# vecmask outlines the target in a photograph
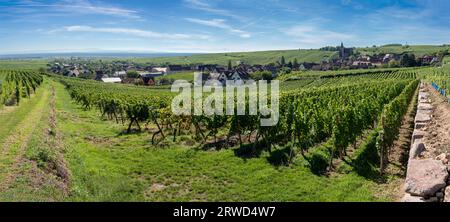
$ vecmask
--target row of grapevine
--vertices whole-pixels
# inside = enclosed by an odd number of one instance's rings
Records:
[[[388,161],[388,156],[390,152],[390,149],[393,145],[399,133],[403,118],[407,111],[410,103],[418,87],[419,79],[410,83],[399,96],[392,101],[384,107],[380,123],[380,128],[379,135],[377,139],[377,143],[379,148],[380,156],[380,167],[382,173],[385,168]]]
[[[37,87],[43,82],[43,76],[40,74],[32,71],[14,70],[0,70],[0,105],[14,105],[19,104],[21,98],[28,97],[35,92]]]
[[[319,87],[340,85],[347,84],[352,84],[356,82],[360,83],[367,82],[371,82],[376,79],[380,80],[393,79],[416,79],[417,77],[416,72],[412,70],[400,70],[396,71],[390,70],[392,71],[380,71],[376,72],[372,71],[367,73],[361,74],[356,75],[356,74],[345,76],[347,75],[337,76],[329,76],[324,78],[316,77],[306,77],[298,78],[294,80],[283,82],[280,87],[284,90],[295,90],[299,88],[308,88]]]

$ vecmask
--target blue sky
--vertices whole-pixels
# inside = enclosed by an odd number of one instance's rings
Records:
[[[102,51],[155,52],[220,52],[307,48],[316,48],[327,45],[338,45],[341,41],[350,46],[368,46],[392,43],[427,44],[439,44],[450,43],[450,1],[444,0],[301,0],[144,0],[0,0],[0,53],[67,52]]]

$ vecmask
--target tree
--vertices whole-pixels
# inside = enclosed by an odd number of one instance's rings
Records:
[[[405,54],[401,57],[400,64],[403,67],[411,67],[416,66],[416,59],[414,54]]]
[[[300,66],[298,62],[297,58],[295,58],[293,63],[293,67],[292,67],[294,70],[298,70]]]
[[[390,60],[392,61],[389,61],[388,67],[391,68],[396,68],[400,67],[400,66],[399,62],[395,60]]]
[[[280,64],[283,68],[286,64],[285,57],[283,56],[282,55],[280,62]]]
[[[293,71],[288,67],[284,67],[280,69],[279,74],[282,75],[289,74]]]
[[[138,72],[133,70],[134,71],[128,71],[127,74],[127,78],[139,78],[140,76]]]
[[[228,71],[232,70],[232,63],[230,59],[228,62]]]
[[[273,79],[272,74],[270,71],[256,71],[251,74],[251,78],[256,81],[263,80],[267,80],[269,81]]]
[[[46,73],[47,70],[43,67],[40,67],[39,70],[40,73]]]
[[[288,67],[292,69],[293,67],[293,63],[291,61],[287,64],[287,68]]]

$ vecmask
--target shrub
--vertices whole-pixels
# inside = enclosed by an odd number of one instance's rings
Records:
[[[320,146],[310,152],[307,158],[310,165],[310,168],[313,173],[317,174],[321,174],[327,171],[327,167],[329,166],[330,156],[330,147],[326,146]]]

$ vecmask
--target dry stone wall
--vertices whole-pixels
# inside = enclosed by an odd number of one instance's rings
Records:
[[[447,154],[442,154],[434,158],[425,158],[421,155],[426,151],[426,147],[422,140],[424,137],[433,132],[427,132],[428,126],[432,122],[435,108],[431,102],[429,89],[423,82],[420,86],[420,90],[419,94],[417,112],[415,119],[415,127],[412,138],[405,184],[404,188],[406,192],[401,202],[446,202],[450,201],[449,171]]]

